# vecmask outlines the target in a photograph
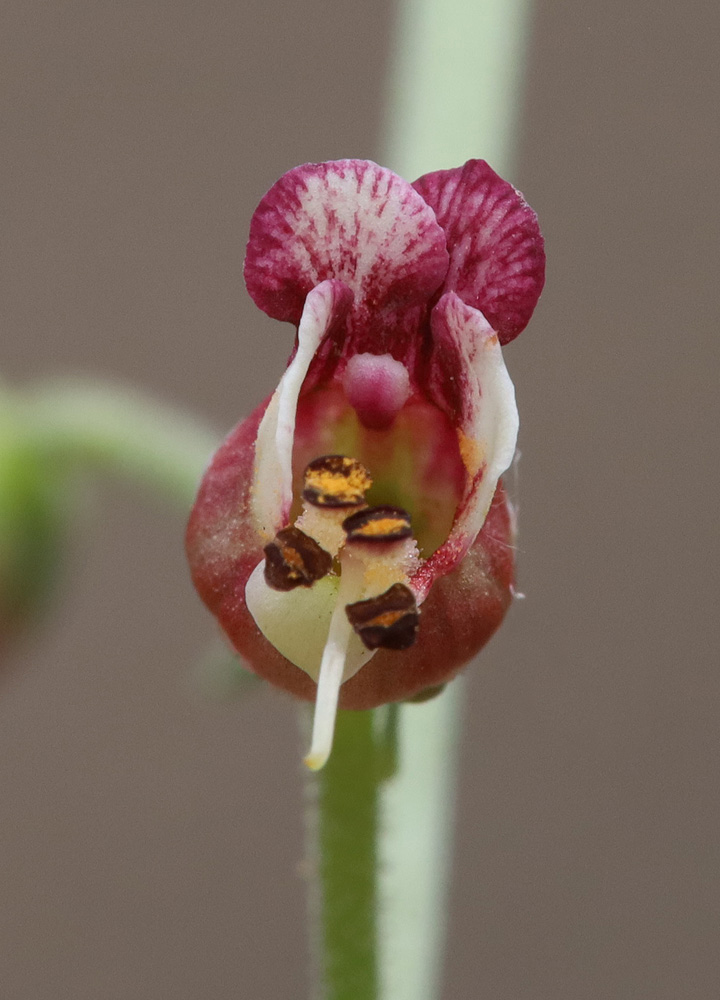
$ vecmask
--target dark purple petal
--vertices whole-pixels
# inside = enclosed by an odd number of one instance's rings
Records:
[[[470,160],[463,167],[426,174],[418,179],[413,186],[433,209],[446,235],[451,260],[443,291],[454,291],[469,305],[480,310],[499,335],[500,343],[505,344],[515,338],[527,325],[543,288],[545,271],[544,245],[535,214],[515,188],[501,178],[483,160]]]
[[[427,299],[438,289],[447,271],[448,259],[444,235],[432,211],[412,186],[390,171],[369,161],[342,160],[301,166],[285,174],[265,195],[252,218],[244,273],[248,292],[259,307],[274,318],[299,323],[305,298],[313,287],[326,279],[340,279],[354,292],[354,311],[364,317],[368,312],[409,305]]]

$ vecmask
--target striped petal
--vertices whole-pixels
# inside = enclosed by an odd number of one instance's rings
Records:
[[[394,310],[427,300],[441,284],[447,271],[448,259],[444,234],[432,211],[411,185],[389,170],[368,161],[342,160],[319,164],[306,164],[285,174],[265,195],[252,219],[244,271],[248,291],[258,306],[274,318],[298,323],[309,290],[326,279],[339,279],[355,293],[353,312],[358,320],[383,310]]]
[[[435,211],[439,223],[445,232],[450,253],[450,264],[443,290],[456,292],[465,303],[481,311],[496,331],[502,345],[514,339],[527,325],[544,285],[545,267],[544,245],[535,214],[515,188],[501,178],[483,160],[470,160],[463,167],[426,174],[412,185]]]

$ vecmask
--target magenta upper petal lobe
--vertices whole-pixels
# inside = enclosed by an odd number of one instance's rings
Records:
[[[371,313],[392,312],[426,300],[439,288],[447,272],[448,260],[445,236],[432,211],[412,186],[392,172],[369,161],[343,160],[320,164],[306,164],[287,173],[266,193],[252,219],[244,271],[248,291],[258,306],[274,318],[298,323],[306,296],[315,285],[326,279],[340,279],[353,291],[355,323],[366,322]]]
[[[535,213],[516,189],[497,175],[484,160],[470,160],[463,167],[425,174],[412,185],[435,211],[439,223],[445,232],[450,253],[450,265],[442,291],[455,291],[463,301],[482,312],[504,344],[515,338],[527,325],[543,288],[545,271],[544,245]]]

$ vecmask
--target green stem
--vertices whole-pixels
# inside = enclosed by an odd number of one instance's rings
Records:
[[[309,813],[312,843],[316,851],[315,866],[321,891],[318,912],[310,917],[319,918],[315,951],[319,957],[318,996],[324,1000],[372,1000],[386,995],[381,989],[377,935],[379,850],[383,841],[380,835],[380,789],[397,774],[397,746],[400,709],[397,704],[370,712],[339,711],[337,718],[333,751],[328,763],[320,773],[310,778]]]
[[[378,985],[375,938],[378,794],[379,764],[373,732],[373,715],[369,712],[339,712],[332,755],[327,765],[316,779],[316,803],[320,819],[318,832],[318,873],[322,887],[321,995],[334,1000],[376,1000]]]
[[[217,443],[216,435],[185,413],[147,398],[135,390],[112,384],[73,380],[50,382],[36,386],[17,397],[26,443],[40,458],[60,470],[107,474],[136,482],[167,498],[185,513],[193,500],[201,475]]]
[[[319,857],[314,895],[320,900],[319,948],[322,1000],[435,1000],[439,993],[451,853],[462,686],[457,680],[436,699],[425,704],[396,706],[390,724],[377,713],[340,713],[333,753],[324,773],[314,778],[309,817]],[[501,172],[506,172],[512,156],[531,0],[403,0],[399,7],[396,50],[387,109],[383,162],[410,180],[429,170],[460,165],[468,158],[483,157]],[[392,744],[378,750],[377,734],[382,728]]]
[[[530,24],[531,0],[400,0],[395,33],[397,43],[390,73],[382,162],[410,180],[427,171],[461,165],[468,158],[483,157],[500,173],[506,172],[514,154],[526,50]]]

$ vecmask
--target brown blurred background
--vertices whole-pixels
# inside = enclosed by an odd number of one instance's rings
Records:
[[[550,260],[547,289],[530,330],[506,351],[522,413],[520,586],[527,594],[472,672],[466,721],[445,1000],[716,999],[720,994],[718,858],[718,598],[716,398],[720,301],[717,179],[720,9],[717,4],[562,3],[537,4],[515,181],[541,216]],[[285,169],[306,160],[377,155],[392,9],[383,2],[205,3],[5,0],[0,17],[2,372],[8,379],[81,372],[133,382],[228,429],[273,387],[290,348],[291,331],[264,318],[246,297],[240,270],[249,220],[260,195]],[[202,702],[187,680],[214,631],[187,580],[182,551],[182,518],[130,488],[107,483],[76,524],[65,590],[41,632],[16,650],[0,695],[0,995],[6,1000],[300,999],[306,992],[300,770],[294,705],[267,690],[230,706]]]

